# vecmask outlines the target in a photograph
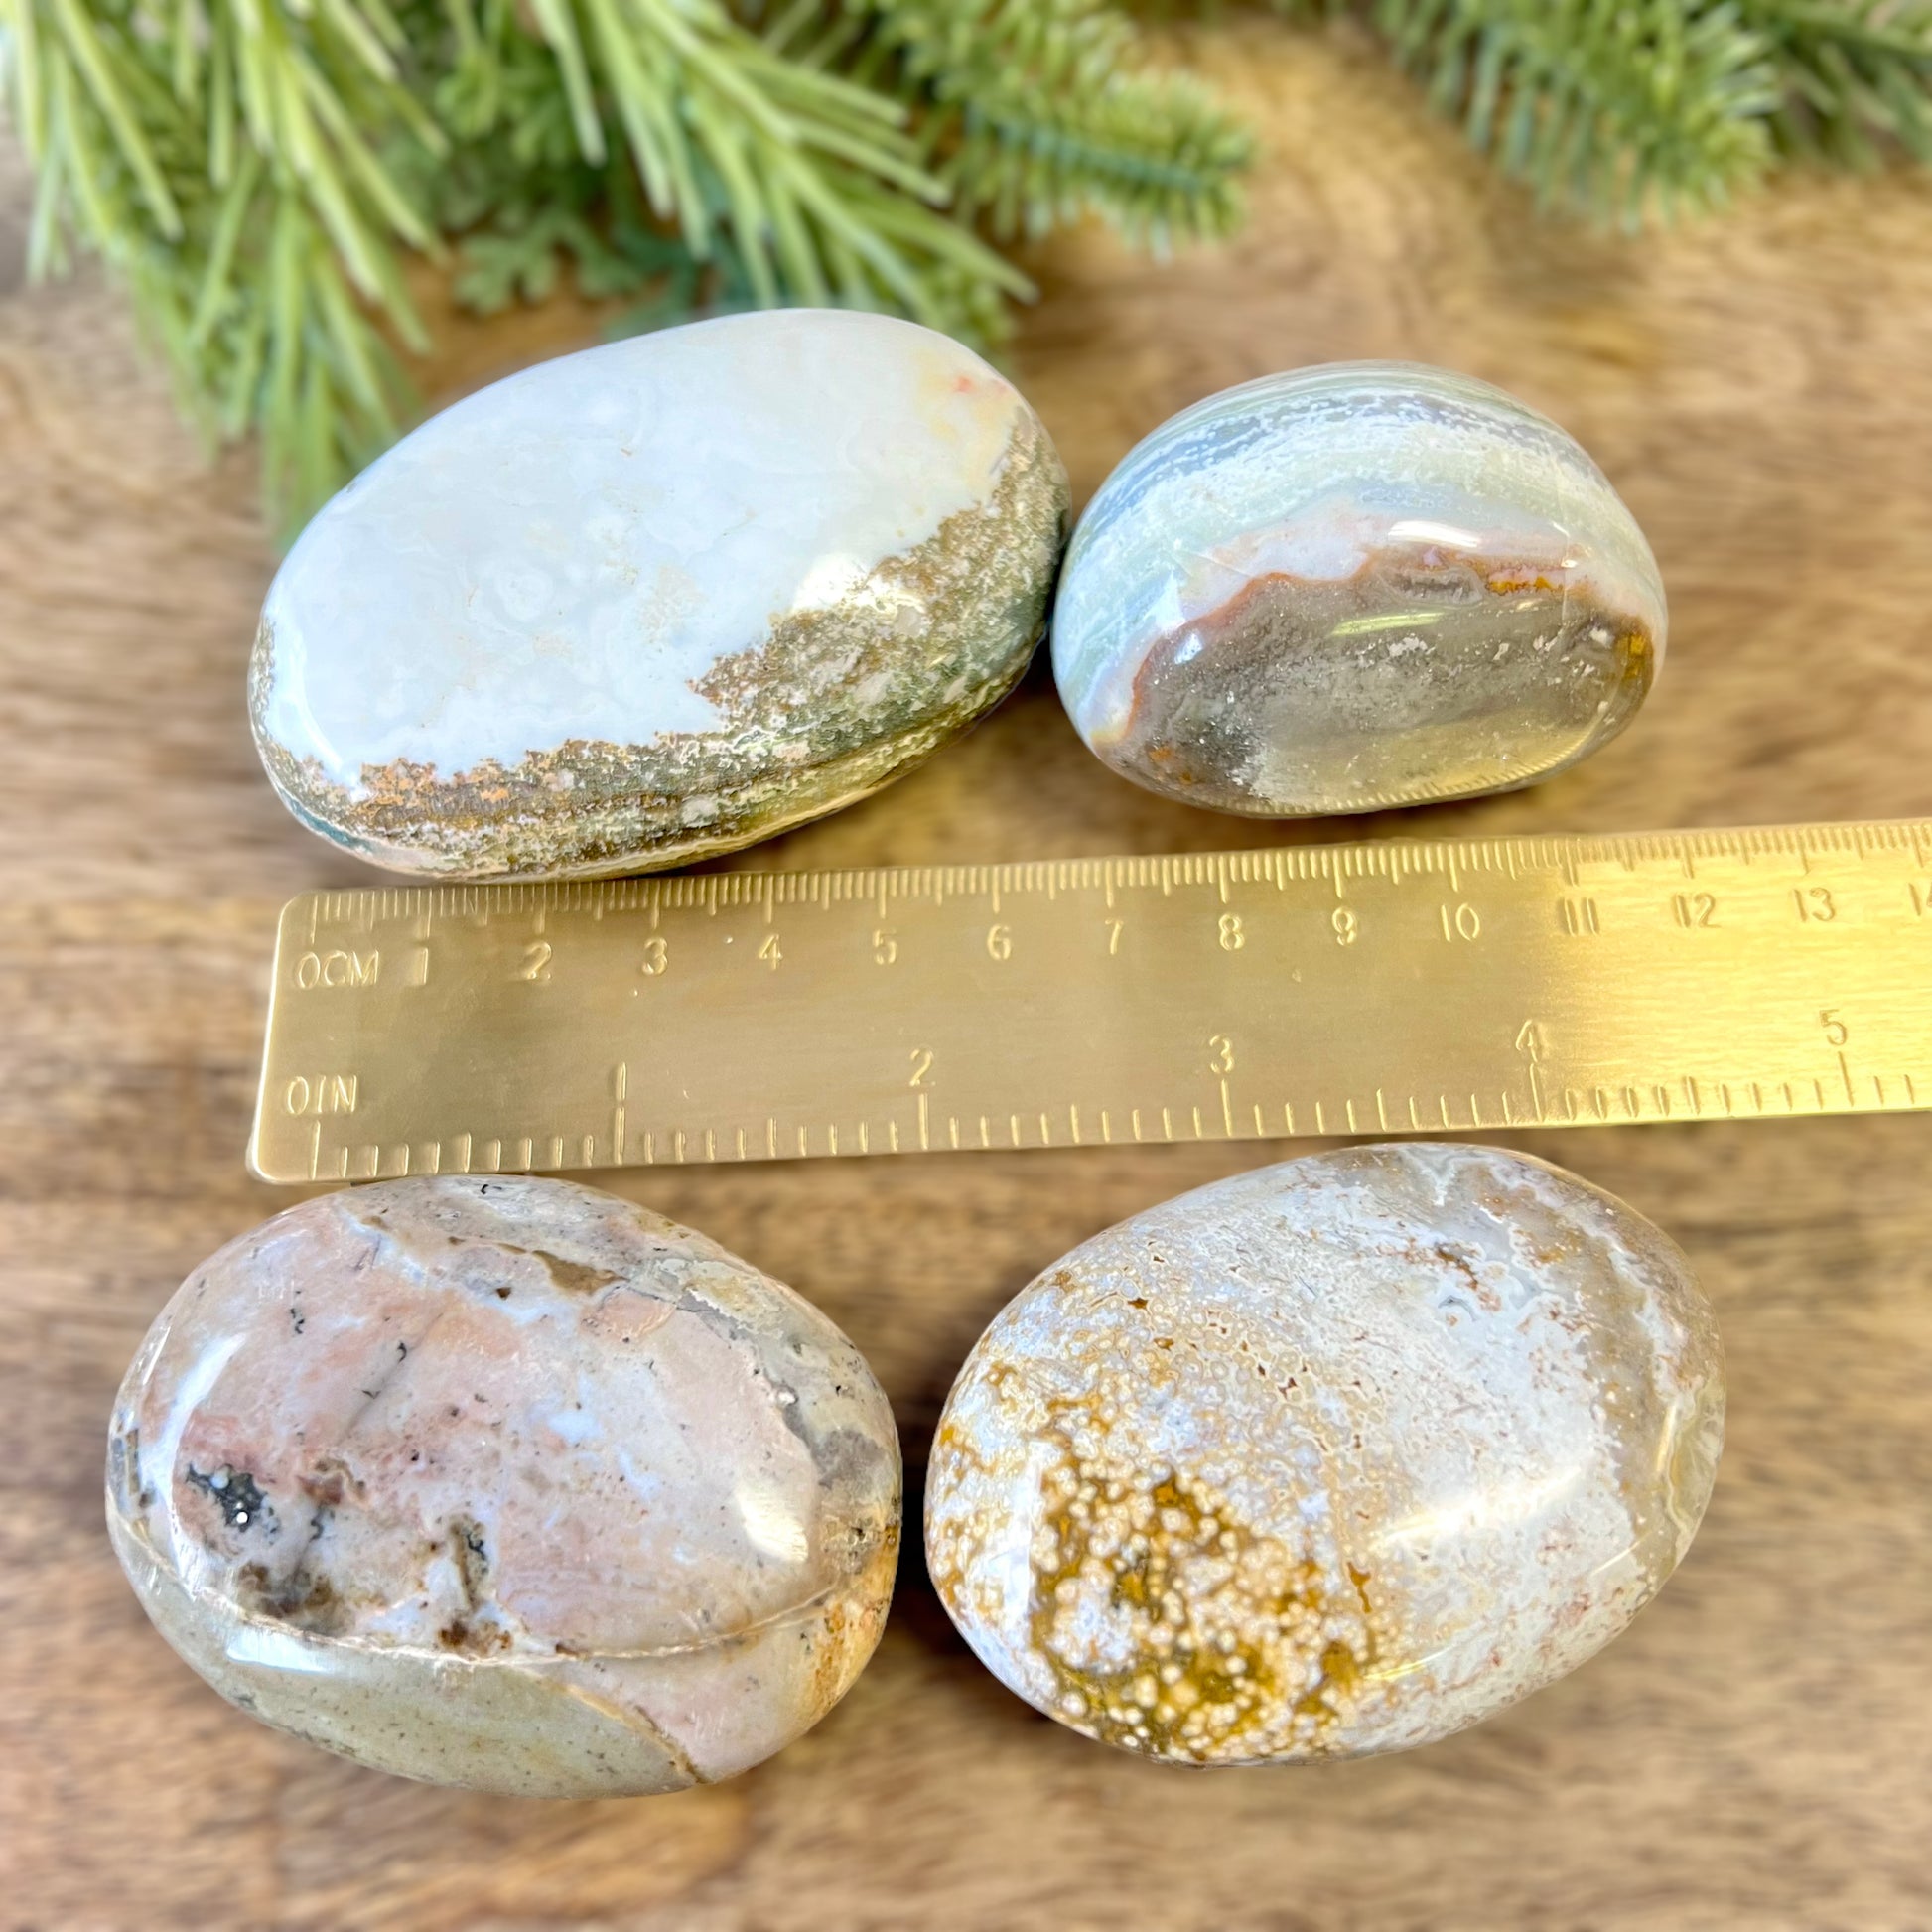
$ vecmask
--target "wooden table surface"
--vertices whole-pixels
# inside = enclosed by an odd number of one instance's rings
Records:
[[[0,300],[0,1926],[12,1932],[387,1928],[408,1932],[882,1927],[1490,1928],[1927,1927],[1932,1908],[1932,1126],[1912,1117],[1524,1135],[1521,1142],[1628,1197],[1689,1248],[1721,1310],[1732,1373],[1729,1440],[1715,1504],[1683,1571],[1629,1633],[1583,1671],[1471,1733],[1409,1757],[1301,1771],[1182,1773],[1114,1755],[1031,1714],[975,1663],[936,1606],[912,1539],[885,1644],[846,1704],[780,1758],[726,1786],[641,1802],[520,1804],[394,1782],[280,1737],[219,1702],[149,1629],[109,1554],[100,1514],[102,1436],[114,1386],[151,1317],[196,1260],[288,1200],[242,1172],[274,909],[295,890],[367,876],[299,830],[270,796],[247,740],[241,674],[271,561],[241,456],[207,470],[96,281]],[[1261,24],[1226,28],[1195,51],[1266,128],[1249,232],[1226,251],[1154,268],[1086,236],[1045,254],[1016,362],[1086,495],[1135,437],[1208,390],[1290,364],[1365,354],[1436,359],[1505,383],[1570,426],[1602,462],[1654,539],[1675,609],[1670,664],[1640,724],[1587,767],[1522,795],[1375,821],[1373,831],[1590,830],[1926,812],[1932,797],[1932,182],[1793,179],[1715,225],[1636,243],[1534,222],[1366,52]],[[892,1394],[907,1449],[910,1521],[935,1411],[971,1338],[1034,1273],[1100,1226],[1272,1151],[1211,1146],[638,1173],[622,1187],[798,1286],[855,1337]],[[1167,806],[1111,777],[1079,748],[1038,671],[1012,704],[920,774],[859,809],[747,856],[759,866],[1188,849],[1360,833],[1358,823],[1272,828]],[[583,336],[585,317],[556,311],[459,331],[438,379],[453,389]]]

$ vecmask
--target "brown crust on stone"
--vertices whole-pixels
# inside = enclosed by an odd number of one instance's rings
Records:
[[[946,519],[929,539],[873,570],[860,598],[779,620],[763,640],[720,662],[696,689],[723,714],[715,731],[662,735],[642,745],[573,740],[505,766],[491,760],[450,777],[408,759],[362,769],[360,796],[327,778],[318,760],[294,759],[263,727],[273,676],[274,634],[264,623],[250,664],[249,699],[257,746],[278,794],[309,827],[358,855],[402,869],[453,877],[582,877],[664,869],[729,851],[856,801],[903,774],[998,702],[1022,675],[1042,630],[1069,506],[1064,469],[1037,418],[1022,405],[990,497]]]
[[[1251,816],[1361,810],[1477,795],[1551,776],[1617,735],[1634,717],[1655,678],[1656,641],[1645,621],[1610,604],[1583,574],[1529,558],[1447,556],[1434,550],[1377,550],[1347,579],[1320,582],[1281,572],[1254,577],[1220,606],[1159,637],[1141,660],[1127,725],[1095,747],[1113,767],[1157,793]],[[1390,646],[1448,656],[1455,684],[1426,691],[1419,668],[1396,657]],[[1464,729],[1473,746],[1456,757],[1428,733]],[[1404,597],[1416,601],[1413,638],[1399,624]],[[1384,617],[1394,621],[1350,633],[1335,626]],[[1461,708],[1431,719],[1430,704]],[[1341,716],[1350,697],[1361,715]]]

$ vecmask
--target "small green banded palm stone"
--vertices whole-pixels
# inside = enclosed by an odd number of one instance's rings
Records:
[[[1109,477],[1076,527],[1053,617],[1053,662],[1061,694],[1083,740],[1115,771],[1163,795],[1226,811],[1262,816],[1343,813],[1509,789],[1561,771],[1625,729],[1648,692],[1665,647],[1667,608],[1656,564],[1636,522],[1588,455],[1557,425],[1493,386],[1423,365],[1358,362],[1278,374],[1211,396],[1156,429]]]

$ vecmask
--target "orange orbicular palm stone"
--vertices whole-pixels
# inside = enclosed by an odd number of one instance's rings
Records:
[[[1680,1250],[1636,1212],[1557,1168],[1496,1149],[1411,1142],[1314,1156],[1218,1182],[1139,1215],[1078,1247],[1007,1306],[972,1350],[942,1414],[926,1485],[927,1564],[949,1612],[981,1659],[1015,1692],[1078,1731],[1158,1759],[1198,1764],[1259,1764],[1361,1755],[1424,1744],[1477,1722],[1581,1663],[1625,1627],[1688,1548],[1713,1484],[1723,1430],[1722,1358],[1713,1315]]]

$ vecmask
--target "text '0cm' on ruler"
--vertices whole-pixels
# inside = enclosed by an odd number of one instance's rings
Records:
[[[1410,1133],[1909,1110],[1932,1104],[1932,820],[1605,836],[1349,844],[1221,854],[785,874],[733,873],[550,885],[409,887],[306,895],[283,911],[250,1165],[272,1181],[1148,1142]]]

